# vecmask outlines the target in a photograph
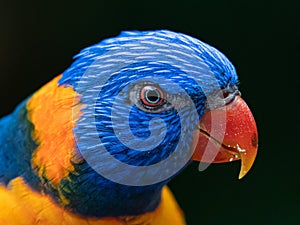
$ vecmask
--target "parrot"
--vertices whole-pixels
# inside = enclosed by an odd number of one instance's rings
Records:
[[[242,165],[239,174],[240,179],[246,175],[254,163],[258,148],[258,134],[256,124],[252,113],[242,97],[238,88],[239,82],[235,68],[226,56],[214,47],[188,35],[167,30],[154,30],[152,31],[123,31],[119,36],[105,39],[100,42],[82,50],[74,58],[74,62],[66,70],[21,102],[12,113],[0,119],[0,224],[17,225],[120,225],[167,225],[182,225],[186,223],[184,214],[167,185],[170,181],[194,161],[198,162],[200,171],[205,170],[210,163],[223,163],[240,160]]]

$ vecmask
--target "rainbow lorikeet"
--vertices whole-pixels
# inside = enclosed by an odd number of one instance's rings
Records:
[[[55,224],[65,225],[104,224],[132,224],[177,225],[184,224],[184,216],[166,185],[171,179],[179,173],[193,160],[199,161],[202,169],[210,163],[227,162],[241,159],[240,179],[248,172],[254,161],[257,150],[257,130],[252,114],[238,91],[238,79],[234,67],[224,55],[214,48],[196,39],[180,33],[163,30],[143,32],[124,32],[118,37],[107,39],[80,52],[70,67],[20,104],[13,113],[0,120],[0,224],[18,225]]]

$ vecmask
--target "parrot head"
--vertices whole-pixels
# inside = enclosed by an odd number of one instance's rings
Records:
[[[234,67],[224,55],[214,48],[196,39],[183,34],[164,30],[144,32],[123,32],[119,37],[107,39],[83,50],[76,56],[76,60],[62,75],[58,83],[59,87],[73,89],[77,103],[72,106],[74,123],[72,129],[76,142],[76,157],[72,162],[74,169],[61,179],[58,184],[48,188],[65,206],[73,211],[84,215],[97,216],[138,214],[153,210],[158,204],[160,199],[159,190],[172,178],[193,160],[201,162],[199,167],[214,163],[220,163],[241,160],[240,179],[248,172],[254,161],[257,150],[257,131],[254,119],[248,107],[241,97],[238,88],[238,78]]]
[[[72,85],[81,97],[81,103],[88,105],[82,109],[83,115],[74,131],[84,142],[78,141],[81,152],[92,165],[93,163],[97,171],[98,164],[88,159],[95,157],[90,154],[91,148],[86,152],[87,146],[95,146],[94,152],[101,144],[106,150],[96,153],[112,155],[116,160],[107,162],[108,174],[111,166],[115,167],[119,161],[128,165],[142,167],[153,165],[166,161],[168,157],[177,157],[167,167],[172,172],[180,170],[191,158],[197,161],[215,163],[241,160],[242,164],[239,178],[243,177],[250,169],[255,159],[257,148],[257,132],[255,122],[249,109],[240,96],[238,89],[238,79],[234,67],[224,55],[214,48],[189,36],[168,31],[155,31],[153,32],[123,32],[119,37],[105,40],[98,44],[84,50],[77,56],[77,60],[63,75],[60,84]],[[164,176],[159,177],[162,168],[158,166],[156,181],[162,181]],[[92,123],[96,129],[90,129]],[[101,140],[94,143],[94,139]],[[152,170],[149,175],[154,176]],[[97,132],[97,138],[93,136]]]

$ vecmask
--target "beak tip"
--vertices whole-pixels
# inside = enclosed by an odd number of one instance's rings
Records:
[[[241,159],[241,167],[238,178],[239,180],[241,179],[249,172],[253,165],[257,154],[257,148],[254,149],[256,150],[252,150],[252,154],[242,154],[240,155]]]
[[[240,180],[248,173],[245,171],[241,170],[239,174],[238,179]]]

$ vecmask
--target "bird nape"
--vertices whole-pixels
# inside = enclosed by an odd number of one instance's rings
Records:
[[[171,224],[175,225],[185,224],[183,215],[166,184],[193,160],[200,161],[199,168],[203,170],[211,163],[219,163],[241,160],[240,179],[250,170],[257,152],[257,131],[254,119],[249,109],[240,96],[236,71],[228,59],[216,49],[190,36],[165,30],[141,32],[123,32],[118,37],[107,39],[80,52],[70,67],[20,104],[13,113],[0,120],[0,207],[0,224],[73,224]]]

